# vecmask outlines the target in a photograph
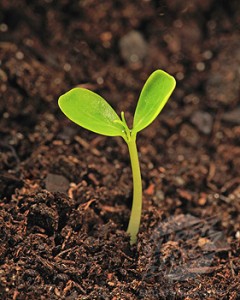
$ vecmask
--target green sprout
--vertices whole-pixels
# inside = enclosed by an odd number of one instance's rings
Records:
[[[138,231],[139,231],[142,207],[142,185],[140,168],[136,143],[136,134],[153,122],[163,108],[174,89],[176,84],[175,79],[167,73],[161,70],[155,70],[147,80],[141,92],[137,105],[133,120],[133,126],[130,130],[124,116],[124,112],[121,112],[121,119],[111,106],[99,95],[87,89],[81,88],[74,88],[60,97],[58,103],[61,110],[69,119],[84,128],[99,134],[110,136],[121,136],[127,144],[129,151],[132,171],[133,183],[133,195],[132,208],[127,231],[130,235],[130,240],[131,244],[136,243]]]

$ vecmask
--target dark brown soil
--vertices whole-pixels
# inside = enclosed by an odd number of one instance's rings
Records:
[[[18,1],[0,0],[0,7],[0,240],[0,299],[25,299],[191,299],[240,299],[240,252],[239,248],[240,234],[240,75],[240,1],[208,0],[135,1],[85,0],[81,1],[55,0]],[[152,71],[161,68],[176,76],[177,88],[161,114],[151,126],[138,135],[138,141],[144,189],[142,221],[137,245],[130,247],[128,236],[125,232],[130,214],[132,191],[131,173],[126,145],[120,138],[98,136],[73,124],[64,117],[57,105],[58,96],[77,85],[92,89],[105,97],[118,112],[125,111],[127,119],[131,121],[141,87]]]

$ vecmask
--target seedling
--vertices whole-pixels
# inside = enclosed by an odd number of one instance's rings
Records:
[[[136,134],[153,122],[163,108],[174,89],[176,84],[174,77],[161,70],[157,70],[150,75],[141,92],[137,105],[133,120],[133,126],[130,130],[124,116],[124,112],[121,112],[121,119],[111,106],[99,95],[87,89],[81,88],[75,88],[66,93],[59,98],[59,106],[62,111],[70,120],[83,127],[96,133],[108,136],[121,136],[127,144],[129,150],[133,179],[133,199],[130,219],[127,231],[130,235],[131,244],[136,243],[140,223],[142,207],[142,188],[141,175],[137,149],[136,142]]]

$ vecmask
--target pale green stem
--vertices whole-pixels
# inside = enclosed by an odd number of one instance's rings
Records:
[[[127,231],[130,235],[130,243],[132,244],[136,243],[137,239],[137,235],[139,230],[142,208],[142,185],[140,168],[138,155],[136,143],[136,136],[134,137],[132,136],[127,142],[128,147],[130,156],[132,170],[133,182],[133,197],[132,208],[128,227]]]

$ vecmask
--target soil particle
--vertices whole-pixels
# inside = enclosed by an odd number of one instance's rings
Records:
[[[135,64],[140,62],[146,57],[147,53],[147,47],[148,49],[147,43],[141,33],[137,31],[132,31],[127,34],[121,38],[119,44],[121,55],[126,62],[131,64]]]
[[[55,174],[49,173],[45,179],[46,189],[51,192],[65,192],[67,191],[69,186],[69,182],[65,177],[61,175],[57,175]]]
[[[209,135],[211,133],[213,124],[213,119],[211,115],[207,112],[198,111],[194,113],[191,118],[191,122],[198,128],[198,130],[205,134]]]

